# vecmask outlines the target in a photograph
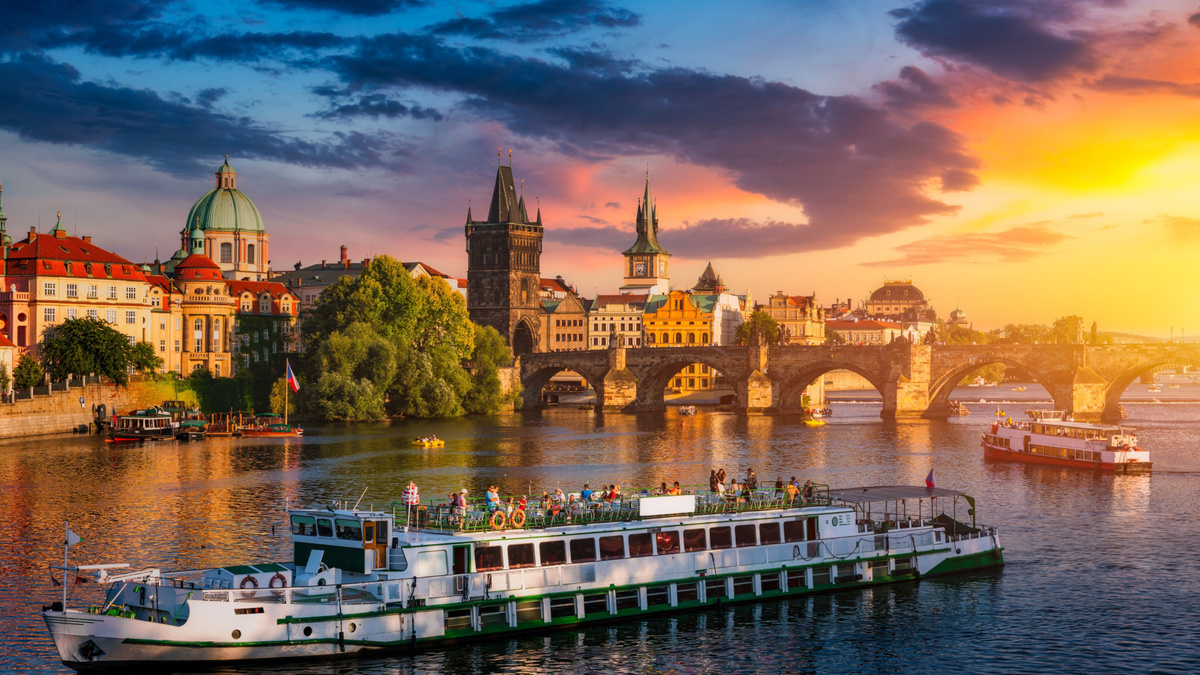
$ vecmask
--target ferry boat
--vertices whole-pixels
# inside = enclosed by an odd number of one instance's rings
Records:
[[[243,437],[288,437],[303,436],[302,428],[290,426],[280,415],[271,413],[265,413],[256,415],[252,424],[241,427],[240,432]]]
[[[115,415],[107,441],[112,443],[135,442],[149,440],[172,440],[175,436],[177,425],[170,414],[158,407],[148,408],[123,415]]]
[[[981,443],[987,458],[1111,471],[1122,473],[1146,473],[1152,470],[1149,453],[1141,448],[1134,429],[1121,426],[1070,421],[1062,411],[1030,411],[1026,414],[1032,419],[1025,423],[1013,423],[1011,418],[1004,422],[993,422],[988,433],[983,434]]]
[[[833,490],[817,485],[791,500],[765,488],[733,496],[704,492],[665,496],[626,496],[617,501],[569,503],[511,511],[469,505],[465,510],[431,504],[395,505],[388,511],[344,506],[289,509],[292,559],[173,573],[154,567],[113,575],[127,564],[67,566],[64,553],[63,575],[94,571],[105,590],[103,600],[91,606],[70,607],[64,583],[62,599],[42,608],[42,615],[64,664],[78,670],[154,667],[341,656],[417,648],[423,645],[619,619],[903,581],[1004,565],[996,529],[975,523],[974,499],[961,492],[941,488],[886,486]]]

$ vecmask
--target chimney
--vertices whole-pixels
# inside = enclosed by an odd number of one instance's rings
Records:
[[[32,241],[36,239],[37,233],[36,226],[31,226],[29,233],[29,240]]]
[[[348,256],[347,254],[348,250],[347,246],[343,244],[340,248],[340,259],[342,263],[348,265]]]
[[[326,260],[322,260],[322,264],[321,265],[322,269],[326,269],[327,267],[327,262]]]
[[[92,239],[91,235],[86,235],[82,237],[83,242],[89,244],[91,243]]]

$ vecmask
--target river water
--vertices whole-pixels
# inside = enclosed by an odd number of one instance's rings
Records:
[[[183,569],[286,558],[291,551],[284,523],[287,502],[318,506],[342,498],[380,506],[397,497],[410,478],[428,499],[465,486],[478,495],[492,482],[505,495],[619,482],[626,489],[671,481],[705,485],[711,467],[740,476],[753,466],[762,482],[794,476],[840,487],[880,484],[921,484],[932,467],[939,486],[965,490],[978,498],[978,520],[999,527],[1008,565],[1001,571],[654,618],[359,661],[246,669],[239,672],[371,674],[513,672],[530,673],[873,672],[1200,672],[1200,590],[1200,450],[1200,403],[1125,405],[1156,465],[1153,476],[1122,476],[983,460],[978,437],[997,406],[972,404],[970,416],[945,420],[882,421],[877,403],[836,404],[826,427],[812,429],[787,416],[739,416],[731,413],[611,415],[568,409],[456,420],[315,428],[303,439],[214,439],[201,443],[114,448],[93,437],[55,437],[0,444],[0,556],[9,571],[0,588],[0,672],[64,673],[37,610],[57,597],[46,566],[60,563],[63,519],[84,538],[72,551],[73,562],[123,562]],[[433,433],[447,440],[445,449],[413,449],[410,438]]]

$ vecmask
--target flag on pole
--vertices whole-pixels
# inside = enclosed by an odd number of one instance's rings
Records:
[[[75,545],[81,542],[81,537],[75,533],[68,527],[66,531],[66,540],[65,545],[69,547],[70,546]]]
[[[290,366],[290,359],[286,363],[286,378],[288,386],[292,389],[293,392],[298,392],[300,388],[298,381]]]
[[[931,468],[925,480],[926,488],[935,488],[934,472],[932,468]]]

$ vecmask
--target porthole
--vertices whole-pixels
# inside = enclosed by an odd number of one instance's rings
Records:
[[[351,622],[348,627],[349,628],[349,632],[354,633],[356,630],[356,624],[353,622]]]
[[[306,637],[312,635],[312,630],[311,626],[307,626],[303,629],[303,633]]]
[[[241,635],[241,631],[237,629],[234,629],[231,634],[233,639],[238,640],[236,639],[240,639]]]

